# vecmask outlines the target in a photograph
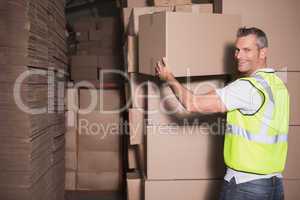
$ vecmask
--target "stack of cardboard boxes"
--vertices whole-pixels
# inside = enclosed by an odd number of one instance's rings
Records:
[[[67,113],[66,117],[68,122],[68,127],[66,135],[66,179],[65,186],[67,190],[82,190],[106,192],[120,192],[122,185],[122,168],[121,145],[121,140],[120,127],[121,119],[120,110],[121,106],[120,89],[116,88],[77,88],[73,86],[67,89],[68,93],[67,102]]]
[[[65,168],[67,169],[65,186],[67,190],[76,190],[95,191],[107,193],[119,193],[122,189],[122,173],[121,136],[120,131],[122,98],[120,80],[120,74],[122,69],[120,47],[120,28],[116,17],[106,17],[102,18],[92,18],[82,19],[72,24],[76,33],[77,44],[76,54],[71,56],[71,79],[75,84],[68,89],[69,94],[68,99],[69,105],[68,110],[67,121],[71,122],[66,135],[66,143],[70,145],[66,153],[67,162]]]
[[[76,54],[71,57],[71,79],[75,81],[88,80],[99,80],[102,72],[102,80],[105,82],[114,82],[118,81],[119,74],[117,71],[122,70],[121,64],[120,41],[120,28],[117,17],[104,17],[102,18],[85,18],[78,21],[74,24],[74,30],[76,33],[77,44],[76,47]],[[110,73],[106,70],[116,70],[117,72]]]
[[[144,199],[148,200],[161,199],[217,199],[224,174],[224,167],[222,155],[223,139],[225,128],[224,115],[202,115],[187,113],[169,87],[155,77],[155,63],[165,56],[173,73],[180,82],[195,93],[200,94],[206,93],[214,89],[223,87],[227,79],[226,75],[232,73],[233,60],[226,57],[231,54],[236,31],[240,24],[240,16],[232,15],[220,15],[212,14],[212,4],[184,5],[174,5],[170,7],[147,7],[123,8],[124,31],[128,34],[125,55],[129,82],[127,92],[127,101],[132,102],[129,111],[129,137],[128,156],[127,193],[128,199]],[[222,32],[221,37],[217,34]]]
[[[60,200],[64,199],[64,135],[65,131],[64,124],[64,86],[66,65],[67,61],[66,56],[65,30],[64,1],[60,0],[43,1],[29,0],[23,1],[12,0],[8,1],[0,1],[0,13],[2,21],[0,23],[0,65],[2,71],[0,77],[1,86],[0,117],[1,132],[0,137],[1,143],[0,164],[0,199],[39,199]]]

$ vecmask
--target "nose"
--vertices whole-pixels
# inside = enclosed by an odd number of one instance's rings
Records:
[[[240,59],[242,58],[242,53],[240,52],[242,51],[236,50],[235,54],[235,58],[239,60]]]

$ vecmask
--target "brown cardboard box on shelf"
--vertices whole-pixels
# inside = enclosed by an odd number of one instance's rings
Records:
[[[82,32],[76,32],[76,39],[81,42],[88,41],[89,39],[89,33],[86,31]]]
[[[143,199],[142,186],[142,179],[139,173],[137,172],[128,172],[127,175],[127,199],[130,200],[141,200]]]
[[[300,125],[300,107],[299,103],[300,95],[299,91],[300,79],[300,72],[289,72],[283,71],[281,72],[276,72],[276,73],[285,83],[288,89],[290,97],[290,120],[289,124],[292,125]]]
[[[223,138],[225,126],[214,124],[198,123],[201,125],[181,126],[147,126],[147,153],[146,157],[147,169],[147,179],[151,180],[186,179],[210,179],[223,178],[225,170],[223,158]]]
[[[283,177],[289,179],[300,179],[300,174],[299,170],[300,166],[300,161],[297,159],[296,159],[300,153],[300,151],[298,147],[300,140],[299,132],[300,130],[300,126],[291,126],[289,127],[288,140],[288,151],[285,169],[283,173]]]
[[[293,200],[300,199],[300,193],[299,189],[300,179],[291,180],[287,179],[288,180],[283,180],[284,190],[284,199],[287,200]]]
[[[269,42],[268,65],[278,69],[283,68],[292,71],[300,71],[300,58],[297,52],[300,52],[300,37],[295,37],[295,33],[300,33],[299,19],[300,17],[299,11],[300,7],[300,2],[296,0],[278,1],[267,0],[263,3],[259,0],[248,1],[246,0],[237,1],[233,0],[223,0],[222,5],[224,14],[238,14],[242,16],[242,26],[252,27],[253,26],[260,28],[267,33]],[[284,35],[284,42],[282,42],[282,38]],[[284,49],[288,49],[291,51],[284,51]],[[249,10],[253,10],[250,14]]]
[[[144,143],[143,142],[144,136],[144,124],[145,126],[144,119],[144,110],[139,108],[131,108],[128,110],[129,116],[129,140],[131,145],[140,144]]]
[[[232,73],[234,65],[233,50],[236,32],[240,25],[240,17],[236,15],[204,14],[200,14],[180,12],[163,12],[140,16],[139,39],[139,72],[144,74],[155,75],[155,63],[164,57],[168,59],[168,65],[175,77],[214,75],[228,74]]]
[[[179,5],[183,5],[192,4],[192,0],[152,0],[154,6],[166,6]]]
[[[191,113],[187,112],[170,88],[169,86],[161,82],[155,81],[149,81],[147,89],[147,106],[146,117],[147,124],[160,125],[175,124],[182,125],[189,122],[193,123],[194,120],[211,120],[209,121],[217,120],[217,117],[221,117],[221,115],[204,115],[200,113]],[[224,87],[225,77],[223,76],[216,76],[214,77],[199,77],[191,79],[190,82],[185,82],[188,80],[177,79],[188,89],[199,95],[204,94],[216,89]]]
[[[180,200],[184,199],[195,200],[217,200],[220,194],[223,181],[221,180],[167,180],[153,181],[149,180],[145,180],[145,200],[155,200],[159,199],[170,200]]]
[[[81,172],[119,172],[121,167],[120,165],[121,163],[120,156],[119,152],[99,151],[79,151],[78,154],[78,171]]]
[[[91,108],[91,110],[96,111],[100,111],[100,109],[104,110],[105,111],[116,111],[116,113],[121,106],[120,91],[117,89],[80,89],[79,92],[79,106],[81,110],[84,109]]]
[[[75,190],[76,188],[76,171],[67,170],[65,173],[65,190]]]
[[[119,191],[121,187],[121,176],[120,172],[92,172],[86,173],[82,172],[78,172],[77,177],[77,190],[88,190],[107,191]]]

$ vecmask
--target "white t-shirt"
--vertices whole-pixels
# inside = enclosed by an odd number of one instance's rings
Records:
[[[256,112],[260,107],[263,101],[263,96],[261,92],[256,88],[248,81],[244,80],[236,80],[225,87],[221,89],[217,89],[216,92],[221,99],[225,106],[228,111],[237,110],[235,109],[240,109],[241,112],[245,114],[252,114]]]
[[[216,89],[216,93],[221,99],[227,110],[227,111],[231,111],[237,109],[239,109],[242,113],[247,114],[252,114],[259,110],[264,100],[263,94],[248,81],[246,80],[236,80],[225,87],[221,89]],[[226,174],[224,178],[228,182],[234,177],[237,184],[247,182],[253,180],[264,178],[269,178],[273,176],[276,176],[282,179],[282,175],[279,173],[267,175],[259,175],[241,172],[233,170],[228,168]],[[258,71],[265,71],[270,72],[275,70],[270,68],[258,69],[254,74]]]

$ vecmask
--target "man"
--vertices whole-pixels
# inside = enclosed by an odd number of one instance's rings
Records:
[[[237,33],[237,37],[235,45],[235,57],[238,63],[238,71],[242,74],[242,78],[238,79],[222,89],[214,90],[207,94],[203,95],[196,95],[181,85],[173,76],[168,67],[165,59],[157,63],[156,72],[160,78],[168,83],[170,87],[187,111],[191,112],[214,113],[222,113],[227,112],[227,126],[224,144],[224,159],[227,169],[221,194],[220,200],[283,200],[282,172],[284,168],[287,154],[287,138],[289,115],[289,94],[284,84],[275,74],[273,68],[267,68],[267,59],[268,41],[265,33],[261,30],[257,28],[240,28]]]

